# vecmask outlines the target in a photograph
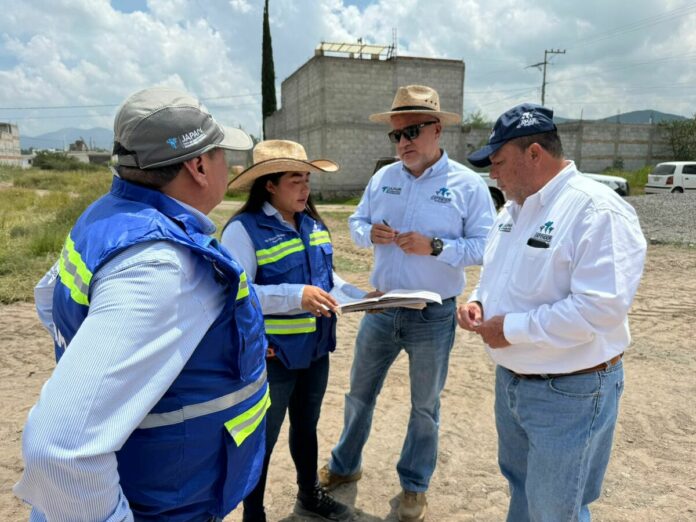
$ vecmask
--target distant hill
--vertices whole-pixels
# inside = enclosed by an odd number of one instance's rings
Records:
[[[654,110],[642,110],[638,111],[633,111],[599,119],[587,119],[583,121],[592,122],[617,123],[617,121],[624,124],[648,124],[651,122],[656,123],[670,121],[679,121],[689,119],[684,116],[662,112]],[[577,119],[567,118],[558,116],[554,116],[555,123],[563,123],[577,121]]]
[[[600,121],[612,123],[650,123],[651,121],[654,123],[685,120],[689,118],[678,115],[652,110],[643,110],[639,111],[633,111],[601,119]]]
[[[22,149],[30,149],[28,148],[42,149],[51,148],[62,149],[78,139],[83,139],[87,144],[93,148],[101,148],[110,151],[113,146],[113,131],[103,128],[82,129],[76,128],[65,128],[59,130],[33,137],[22,135],[20,130],[20,145]]]

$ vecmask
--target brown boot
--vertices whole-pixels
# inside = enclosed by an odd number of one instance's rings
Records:
[[[326,464],[318,470],[319,485],[329,491],[330,491],[342,484],[358,481],[362,476],[362,470],[350,475],[339,475],[332,472]]]
[[[415,492],[403,490],[400,500],[398,511],[398,517],[400,522],[421,522],[425,520],[425,516],[427,507],[426,493],[422,492]]]

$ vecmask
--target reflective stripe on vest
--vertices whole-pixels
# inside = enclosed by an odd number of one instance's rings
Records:
[[[294,239],[280,243],[268,249],[257,250],[256,253],[257,261],[258,265],[263,265],[275,262],[293,253],[305,250],[301,238],[294,238]]]
[[[263,397],[253,406],[246,411],[230,420],[224,424],[238,446],[240,446],[248,436],[252,434],[259,425],[271,403],[268,387]]]
[[[249,295],[249,290],[246,272],[244,271],[240,274],[239,287],[236,297],[236,300],[240,300]]]
[[[316,331],[316,317],[306,317],[298,319],[271,319],[267,318],[264,320],[265,328],[267,334],[276,335],[311,333]]]
[[[266,371],[265,368],[263,374],[254,382],[232,393],[204,402],[185,406],[178,410],[162,413],[151,413],[146,416],[138,427],[140,429],[146,429],[166,426],[181,423],[187,420],[222,411],[242,402],[252,396],[266,383]]]
[[[329,232],[326,230],[322,230],[320,231],[314,232],[310,234],[310,246],[316,246],[322,244],[329,243],[331,242]]]
[[[80,254],[76,249],[73,241],[68,233],[59,261],[59,276],[61,281],[70,291],[70,295],[73,300],[79,304],[89,306],[89,300],[88,296],[92,273],[87,267]]]

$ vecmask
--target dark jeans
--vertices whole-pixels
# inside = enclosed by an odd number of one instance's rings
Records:
[[[251,520],[262,515],[264,511],[264,496],[268,469],[272,451],[276,442],[287,410],[290,418],[289,447],[297,472],[297,483],[300,490],[311,492],[317,483],[317,469],[318,447],[316,430],[322,402],[327,385],[329,370],[329,355],[312,362],[309,368],[294,370],[288,369],[276,358],[267,360],[267,367],[271,404],[266,414],[266,450],[262,472],[259,482],[252,492],[244,499],[244,520]]]

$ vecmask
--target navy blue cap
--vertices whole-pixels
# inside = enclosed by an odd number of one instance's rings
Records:
[[[502,147],[506,143],[515,138],[535,134],[549,132],[556,130],[556,126],[553,122],[553,110],[534,103],[525,103],[516,106],[504,113],[497,120],[489,137],[487,145],[468,156],[468,161],[476,167],[485,167],[491,164],[489,157]]]

